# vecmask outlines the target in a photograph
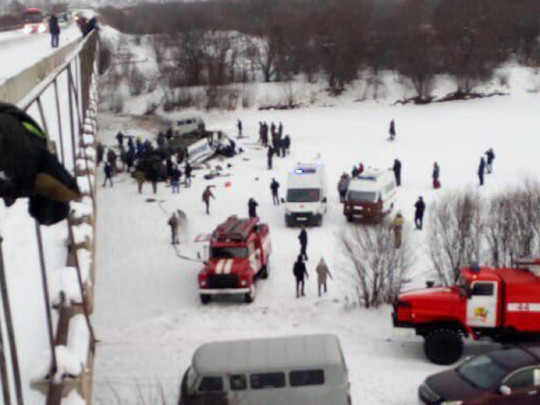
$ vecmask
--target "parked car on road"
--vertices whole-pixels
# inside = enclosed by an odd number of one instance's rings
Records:
[[[494,351],[490,353],[477,356],[466,361],[458,367],[428,377],[420,387],[418,393],[421,403],[429,405],[540,405],[540,346],[518,347]]]

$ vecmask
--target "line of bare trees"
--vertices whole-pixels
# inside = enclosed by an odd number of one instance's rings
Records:
[[[416,94],[415,102],[430,102],[435,74],[448,74],[456,83],[454,98],[464,98],[474,92],[478,85],[490,79],[495,68],[509,59],[515,59],[524,64],[538,64],[540,60],[540,6],[537,0],[435,0],[431,1],[321,0],[255,0],[245,1],[209,0],[211,1],[164,4],[145,4],[125,9],[105,8],[100,11],[106,22],[127,33],[140,34],[156,34],[170,38],[164,42],[173,45],[183,56],[175,61],[174,67],[181,70],[184,76],[183,85],[192,86],[207,82],[223,82],[228,71],[228,80],[284,81],[301,72],[310,78],[315,74],[323,73],[332,94],[340,94],[362,69],[368,69],[376,75],[383,69],[395,70],[409,81]],[[213,67],[201,68],[208,57],[206,41],[209,33],[225,32],[243,34],[251,39],[251,46],[223,38],[222,50],[229,45],[228,52],[214,52]],[[230,54],[242,54],[261,74],[251,74],[247,64],[237,65],[238,60]]]

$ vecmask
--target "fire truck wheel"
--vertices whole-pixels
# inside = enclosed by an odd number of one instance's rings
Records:
[[[261,269],[260,276],[263,279],[267,279],[269,275],[269,271],[268,268],[269,264],[268,263]]]
[[[250,292],[245,294],[244,298],[246,303],[250,304],[251,303],[254,301],[256,294],[256,289],[255,282],[252,282],[251,286],[250,287]]]
[[[208,304],[211,300],[211,295],[204,294],[200,294],[200,297],[202,304]]]
[[[459,332],[449,329],[436,329],[424,338],[424,350],[427,358],[432,362],[439,365],[449,365],[454,363],[462,356],[463,350],[463,341]]]

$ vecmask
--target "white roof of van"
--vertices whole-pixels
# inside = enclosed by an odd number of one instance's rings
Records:
[[[372,169],[368,169],[360,175],[352,179],[349,188],[350,190],[365,191],[379,191],[387,182],[389,180],[391,181],[393,174],[391,171],[387,170]]]
[[[192,364],[195,371],[200,374],[215,374],[278,370],[309,367],[310,368],[337,365],[342,363],[341,347],[337,336],[329,334],[312,335],[271,338],[207,343],[199,347],[194,354]]]

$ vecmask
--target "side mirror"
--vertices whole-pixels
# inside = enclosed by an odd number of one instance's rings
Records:
[[[426,282],[426,288],[433,288],[434,286],[434,281],[430,280],[429,280],[427,281]]]
[[[327,203],[327,199],[325,196],[322,200],[322,202],[326,204]]]
[[[506,385],[501,385],[499,389],[500,394],[502,394],[504,396],[509,396],[513,393],[512,392],[511,388]]]
[[[281,203],[284,204],[285,204],[285,199],[283,198],[281,198]]]

